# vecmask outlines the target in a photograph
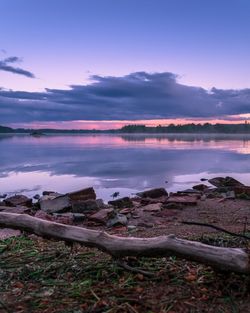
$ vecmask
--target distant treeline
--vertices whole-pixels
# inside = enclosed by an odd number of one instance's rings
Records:
[[[11,128],[2,126],[0,126],[0,133],[11,133],[15,132],[15,130]]]
[[[177,125],[171,124],[167,126],[162,126],[160,125],[155,127],[151,127],[143,125],[129,125],[122,127],[119,131],[123,133],[228,133],[232,134],[237,133],[250,133],[250,124],[246,123],[242,124],[212,124],[208,123],[202,124],[197,124],[192,123],[184,125]]]
[[[0,133],[20,133],[27,134],[25,133],[32,134],[37,134],[35,135],[44,134],[48,134],[53,133],[51,134],[63,133],[67,133],[71,134],[78,133],[95,133],[104,132],[100,130],[77,130],[71,129],[73,130],[57,129],[29,129],[19,128],[15,129],[3,126],[0,126]]]
[[[62,133],[66,134],[97,133],[154,133],[152,134],[159,133],[225,133],[229,134],[250,133],[250,125],[246,122],[241,124],[212,124],[208,123],[202,124],[196,124],[192,123],[184,125],[177,125],[171,124],[167,126],[163,126],[159,125],[155,127],[151,127],[144,125],[128,125],[121,128],[122,129],[98,130],[93,129],[91,130],[68,130],[46,129],[41,129],[37,130],[31,129],[23,129],[21,128],[17,129],[13,129],[8,127],[0,126],[0,133],[22,133],[37,134],[50,133],[55,134]]]

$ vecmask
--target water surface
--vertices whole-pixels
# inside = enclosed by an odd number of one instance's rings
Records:
[[[64,193],[90,186],[94,187],[99,197],[109,200],[112,192],[119,191],[121,196],[128,195],[149,188],[164,186],[168,191],[174,191],[190,187],[199,182],[201,178],[230,175],[250,185],[250,136],[234,136],[220,135],[216,136],[180,135],[102,135],[50,135],[38,137],[34,137],[27,135],[0,135],[0,193],[22,193],[32,196],[45,190],[53,190]]]

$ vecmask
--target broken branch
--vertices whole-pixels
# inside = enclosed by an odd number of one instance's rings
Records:
[[[206,223],[195,222],[183,221],[182,220],[182,224],[191,225],[201,226],[213,228],[213,229],[223,232],[232,236],[233,236],[245,239],[250,240],[250,237],[249,237],[245,235],[235,233],[214,225]]]

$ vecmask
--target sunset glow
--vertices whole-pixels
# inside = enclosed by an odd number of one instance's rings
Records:
[[[12,127],[17,128],[23,128],[46,129],[48,128],[53,129],[77,129],[81,130],[84,129],[91,130],[93,129],[100,130],[119,129],[127,125],[135,125],[158,126],[158,125],[165,126],[170,125],[168,124],[183,125],[193,123],[197,124],[199,123],[203,124],[206,123],[217,124],[215,123],[228,124],[237,124],[244,123],[244,121],[250,120],[250,114],[244,114],[236,116],[236,114],[228,119],[224,118],[224,119],[169,119],[145,120],[141,120],[109,121],[88,121],[80,120],[72,121],[50,122],[43,122],[21,123],[13,123],[7,124]]]

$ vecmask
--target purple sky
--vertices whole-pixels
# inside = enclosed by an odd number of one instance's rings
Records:
[[[239,121],[250,115],[250,33],[250,2],[246,0],[125,0],[2,0],[0,4],[0,124],[9,125],[44,125],[48,123],[58,126],[68,125],[73,127],[79,125],[78,120],[89,121],[86,125],[103,125],[100,121],[105,120],[118,125],[116,121],[156,120],[163,119],[166,124],[168,119],[189,120],[212,120],[217,119]]]

